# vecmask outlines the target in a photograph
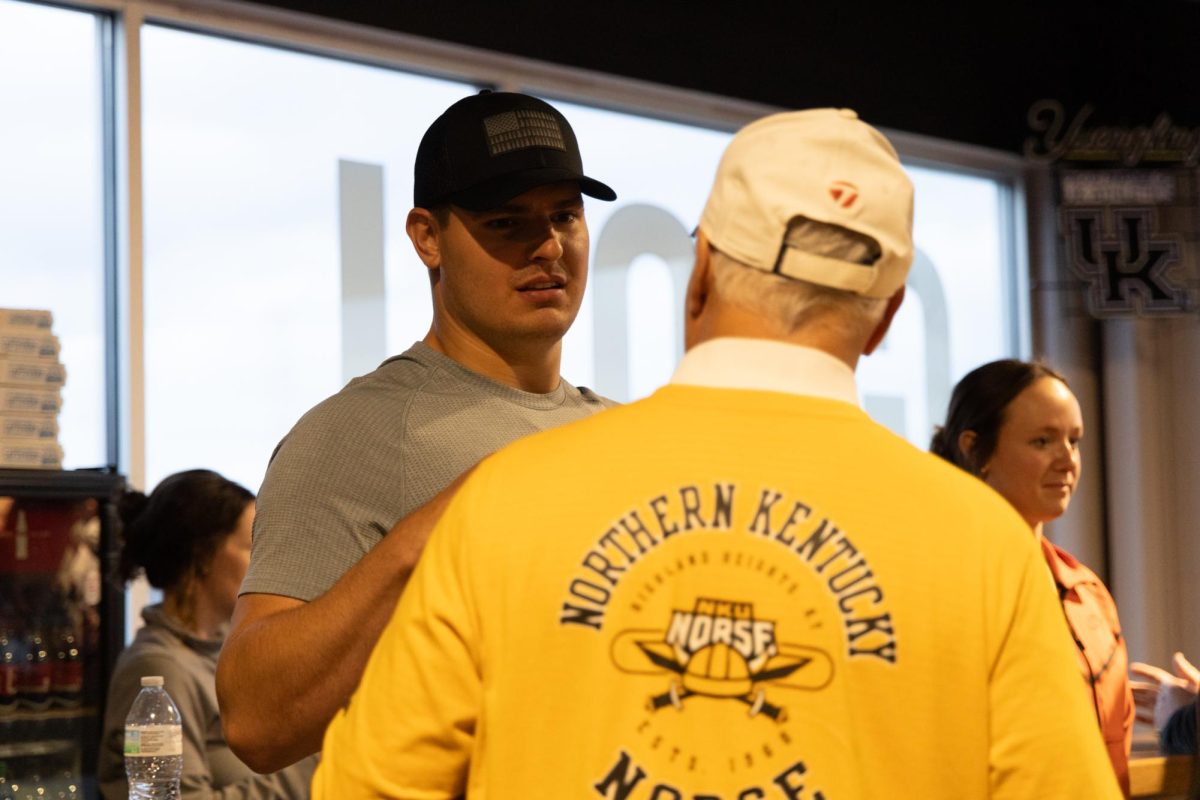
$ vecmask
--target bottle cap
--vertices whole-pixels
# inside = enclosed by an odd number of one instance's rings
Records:
[[[164,680],[162,676],[145,676],[141,678],[141,686],[145,687],[150,686],[156,686],[160,687],[164,685]]]

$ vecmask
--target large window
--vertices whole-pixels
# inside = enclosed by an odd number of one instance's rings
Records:
[[[451,102],[476,90],[472,85],[148,23],[140,28],[140,115],[145,261],[117,268],[141,271],[144,288],[144,416],[145,472],[138,483],[149,487],[173,470],[206,465],[257,488],[273,447],[304,410],[425,334],[430,317],[427,277],[404,233],[415,148],[427,124]],[[68,467],[101,465],[106,459],[103,183],[99,20],[95,15],[13,0],[0,0],[0,231],[0,306],[51,308],[68,372],[61,436]],[[681,353],[682,296],[692,257],[690,238],[728,132],[550,99],[572,119],[589,173],[617,188],[618,202],[588,201],[593,271],[581,316],[565,340],[563,372],[568,379],[624,402],[646,396],[668,379]],[[1011,231],[1003,226],[1012,199],[1003,181],[925,166],[908,168],[916,186],[916,259],[906,302],[884,347],[860,367],[860,387],[868,413],[923,447],[956,379],[982,361],[1013,353],[1016,316]]]
[[[403,231],[411,201],[412,158],[424,129],[449,103],[475,90],[465,85],[150,25],[143,32],[146,241],[145,292],[147,484],[174,470],[201,464],[257,488],[272,447],[302,413],[350,379],[424,335],[430,318],[427,278]],[[697,222],[717,163],[730,133],[556,101],[577,130],[587,171],[618,190],[616,203],[589,201],[586,210],[592,236],[592,273],[583,311],[564,343],[564,376],[623,402],[645,396],[668,380],[682,350],[682,298],[692,260],[691,232]],[[916,257],[908,300],[881,352],[861,363],[860,384],[867,412],[922,447],[944,410],[952,382],[977,363],[1008,354],[1013,316],[1005,289],[1012,268],[1002,262],[1001,185],[992,180],[925,168],[909,168],[916,187]]]
[[[54,314],[53,332],[61,342],[60,359],[68,371],[59,418],[59,438],[66,468],[101,466],[107,462],[106,426],[104,253],[99,39],[97,18],[90,14],[6,0],[0,0],[0,307],[48,309]]]

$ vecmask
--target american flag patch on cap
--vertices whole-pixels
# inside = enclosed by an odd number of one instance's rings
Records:
[[[536,110],[516,110],[493,115],[484,119],[490,154],[494,156],[511,151],[532,147],[550,148],[565,151],[566,147],[558,121],[552,114]]]

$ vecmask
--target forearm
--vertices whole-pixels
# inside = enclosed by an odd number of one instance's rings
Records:
[[[325,594],[308,603],[271,595],[248,595],[239,599],[231,630],[217,668],[217,689],[226,740],[238,757],[258,772],[273,772],[319,750],[326,725],[354,692],[374,645],[386,625],[431,530],[462,477],[421,508],[402,520]]]
[[[237,622],[223,649],[216,679],[226,740],[238,757],[258,772],[273,772],[319,750],[325,726],[354,691],[373,646],[387,622],[411,570],[411,564],[397,566],[387,537],[323,596],[238,626]]]

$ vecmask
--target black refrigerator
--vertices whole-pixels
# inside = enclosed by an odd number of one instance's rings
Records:
[[[125,638],[125,593],[115,574],[120,539],[117,506],[126,481],[113,470],[0,470],[0,799],[49,798],[68,800],[97,798],[96,761],[108,679]]]

